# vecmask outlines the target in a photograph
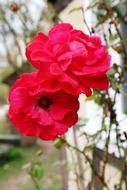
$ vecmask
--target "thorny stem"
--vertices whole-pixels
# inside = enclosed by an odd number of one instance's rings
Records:
[[[106,148],[104,152],[104,156],[102,170],[102,175],[103,179],[105,176],[105,172],[106,164],[108,161],[108,153],[109,155],[108,151],[109,151],[110,137],[112,126],[113,121],[112,121],[114,118],[113,106],[111,101],[110,97],[108,97],[108,102],[110,102],[108,104],[110,112],[110,120],[108,132],[108,136],[106,140],[105,147]],[[110,96],[109,95],[107,91],[108,96]]]
[[[36,190],[41,190],[36,180],[32,175],[31,173],[30,175],[32,180],[36,188]]]
[[[73,149],[83,155],[89,164],[91,168],[94,173],[102,183],[107,189],[108,190],[110,190],[108,186],[102,177],[98,174],[94,168],[93,164],[92,164],[91,160],[84,151],[82,151],[78,148],[70,144],[69,145],[69,141],[68,143],[64,138],[64,142],[67,146],[68,147]]]
[[[125,46],[123,38],[117,24],[115,23],[117,22],[113,22],[118,36],[119,36],[121,44],[123,48],[124,55],[126,55],[127,56],[126,46]]]

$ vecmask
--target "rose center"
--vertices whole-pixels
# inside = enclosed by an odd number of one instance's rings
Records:
[[[48,109],[50,107],[51,103],[50,99],[48,98],[50,97],[44,96],[40,98],[38,102],[39,106],[44,109]]]

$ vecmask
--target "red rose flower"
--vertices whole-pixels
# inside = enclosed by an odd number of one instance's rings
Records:
[[[17,80],[12,89],[9,96],[10,107],[9,110],[9,116],[12,122],[18,129],[21,133],[26,135],[33,136],[37,136],[45,140],[52,140],[59,136],[64,134],[68,129],[70,127],[77,122],[78,117],[77,115],[78,107],[79,109],[78,97],[74,96],[72,96],[68,94],[62,90],[58,90],[58,88],[54,89],[54,93],[52,89],[50,92],[45,90],[42,85],[37,76],[36,72],[29,74],[25,74],[18,80]]]
[[[104,90],[108,88],[108,80],[106,74],[110,67],[110,57],[108,54],[104,45],[102,45],[100,38],[96,36],[89,36],[85,34],[79,30],[75,30],[70,24],[63,23],[57,25],[50,30],[47,36],[42,33],[38,33],[34,40],[31,44],[27,46],[26,51],[26,55],[28,59],[33,66],[39,70],[40,80],[45,81],[48,90],[52,89],[51,82],[55,83],[62,88],[67,92],[74,95],[79,95],[80,93],[84,93],[88,96],[92,95],[91,94],[91,88],[101,89]]]

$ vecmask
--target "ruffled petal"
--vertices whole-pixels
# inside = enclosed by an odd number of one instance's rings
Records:
[[[72,53],[70,52],[66,53],[64,53],[60,56],[59,56],[57,60],[59,63],[59,65],[63,71],[65,71],[71,63],[72,59]]]
[[[70,24],[62,23],[60,24],[58,24],[51,29],[48,34],[49,38],[50,39],[55,43],[64,43],[65,41],[67,42],[69,40],[70,36],[70,31],[73,29],[71,25]]]
[[[110,66],[111,57],[110,56],[106,56],[106,58],[102,61],[91,66],[90,65],[88,66],[89,65],[84,65],[84,67],[80,68],[77,67],[77,65],[72,66],[71,69],[71,71],[76,75],[81,76],[85,75],[83,76],[91,76],[89,77],[98,76],[104,74],[109,70]]]
[[[66,125],[71,127],[72,126],[76,124],[78,120],[78,116],[77,112],[71,112],[67,114],[66,115],[64,118],[64,123],[66,123]]]
[[[49,111],[50,114],[53,119],[57,121],[60,120],[58,121],[62,120],[65,116],[67,114],[72,111],[72,110],[76,112],[79,108],[78,97],[76,97],[66,94],[62,91],[60,92],[55,94],[51,96],[52,105]]]
[[[99,89],[104,90],[108,89],[109,87],[109,83],[108,79],[106,75],[101,75],[103,76],[91,77],[86,77],[82,78],[82,84],[84,84],[85,86],[85,84],[91,88]]]
[[[67,127],[69,126],[58,122],[56,122],[54,128],[55,131],[57,131],[57,137],[61,135],[63,135],[67,132],[69,127]]]
[[[30,117],[42,126],[45,126],[53,124],[53,121],[51,117],[48,112],[43,109],[39,107],[39,106],[38,104],[35,108],[30,111],[28,116]]]
[[[38,32],[38,33],[35,38],[35,40],[40,41],[41,41],[41,43],[45,44],[47,42],[48,38],[46,35],[41,32]]]
[[[26,112],[33,106],[34,102],[29,97],[27,89],[24,87],[18,87],[12,91],[11,92],[9,96],[9,100],[12,108],[15,113],[22,112],[20,113],[25,112]]]

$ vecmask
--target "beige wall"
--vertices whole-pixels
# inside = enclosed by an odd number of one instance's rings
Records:
[[[60,18],[65,22],[67,22],[73,25],[75,29],[76,28],[79,29],[84,30],[85,25],[84,27],[83,16],[83,14],[81,10],[78,10],[74,11],[75,8],[78,8],[83,6],[83,1],[81,0],[73,0],[75,1],[71,1],[73,2],[69,4],[67,8],[60,13]]]

